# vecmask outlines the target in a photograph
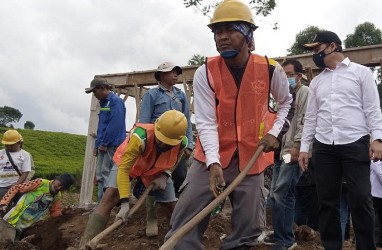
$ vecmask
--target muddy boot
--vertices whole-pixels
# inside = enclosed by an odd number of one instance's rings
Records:
[[[146,236],[150,237],[157,236],[158,234],[157,214],[155,202],[155,197],[153,196],[148,196],[146,199]]]
[[[93,213],[89,215],[89,219],[83,236],[80,242],[79,249],[82,250],[86,249],[86,243],[92,239],[106,228],[106,226],[108,218],[105,217],[97,213]]]

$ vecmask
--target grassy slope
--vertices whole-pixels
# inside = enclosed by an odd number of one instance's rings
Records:
[[[81,177],[84,160],[86,141],[86,136],[81,135],[77,135],[59,132],[52,132],[33,130],[18,129],[24,140],[24,144],[23,149],[32,154],[36,168],[36,173],[35,177],[40,177],[50,179],[62,173],[68,172],[77,176],[75,177]],[[8,128],[0,128],[0,137],[1,139],[3,134]],[[3,148],[3,144],[0,147]]]

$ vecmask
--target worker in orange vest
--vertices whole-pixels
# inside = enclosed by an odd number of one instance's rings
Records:
[[[264,179],[263,172],[267,166],[273,163],[273,153],[267,153],[277,148],[282,137],[289,127],[287,118],[290,113],[292,97],[289,93],[289,86],[287,78],[282,68],[276,61],[251,53],[254,48],[253,32],[257,27],[253,20],[252,14],[248,6],[237,0],[224,0],[216,9],[208,26],[212,30],[219,56],[207,58],[206,63],[198,68],[195,73],[193,83],[196,125],[198,137],[194,153],[194,160],[183,185],[184,189],[172,215],[171,222],[171,227],[165,238],[167,240],[214,199],[226,185],[230,184],[246,166],[259,145],[264,145],[264,153],[260,155],[247,176],[236,188],[229,197],[232,205],[232,231],[223,241],[220,249],[246,249],[256,244],[256,240],[261,234],[265,226],[265,206]],[[203,249],[203,234],[208,225],[209,217],[206,217],[177,243],[174,249]],[[269,111],[270,92],[278,105],[277,116]]]
[[[99,233],[105,228],[112,209],[120,202],[121,208],[115,219],[121,219],[126,223],[130,205],[129,206],[130,187],[130,179],[137,179],[133,192],[137,199],[152,182],[154,185],[153,191],[149,194],[154,196],[158,204],[167,207],[170,215],[177,200],[172,180],[170,177],[172,172],[179,162],[188,144],[188,140],[186,136],[187,120],[184,114],[175,110],[169,110],[164,113],[156,120],[155,124],[143,124],[137,123],[130,132],[128,138],[117,148],[113,159],[115,163],[111,171],[105,192],[100,203],[90,216],[82,239],[80,245],[80,249],[84,249],[86,243]]]

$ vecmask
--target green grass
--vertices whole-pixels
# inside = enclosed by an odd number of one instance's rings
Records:
[[[59,132],[53,132],[33,130],[17,129],[24,139],[23,149],[32,154],[36,169],[35,177],[51,179],[65,172],[71,173],[76,176],[77,180],[81,179],[85,153],[86,141],[86,136],[82,135],[77,135]],[[0,137],[2,138],[3,134],[8,128],[0,128]],[[3,148],[2,143],[0,148]]]

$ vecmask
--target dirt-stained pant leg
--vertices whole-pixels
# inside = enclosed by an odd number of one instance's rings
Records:
[[[230,195],[230,199],[232,206],[232,213],[231,217],[232,231],[224,240],[220,248],[222,250],[231,249],[240,246],[253,246],[257,243],[256,240],[261,234],[265,227],[266,220],[265,219],[265,205],[264,184],[264,175],[263,174],[246,176],[242,182],[238,185]],[[233,158],[229,167],[224,170],[224,176],[227,185],[231,184],[233,180],[237,177],[239,171],[237,166],[238,162],[237,158]]]
[[[192,165],[188,172],[185,182],[185,187],[177,203],[171,218],[170,223],[171,227],[165,238],[165,241],[169,239],[176,231],[184,225],[197,214],[213,200],[213,195],[209,188],[209,173],[205,164],[203,164],[196,160],[195,159]],[[202,243],[203,235],[208,225],[209,215],[195,227],[178,242],[174,249],[192,249],[196,250],[205,248]]]

